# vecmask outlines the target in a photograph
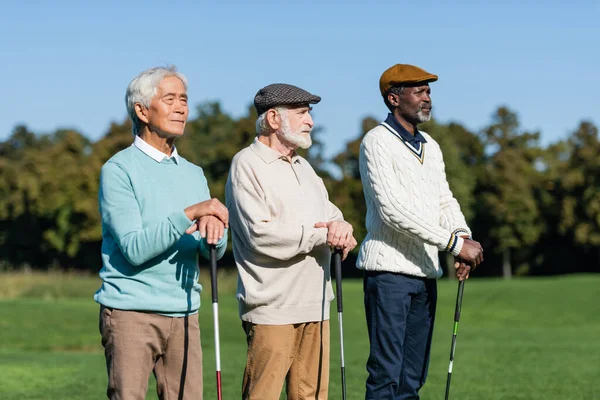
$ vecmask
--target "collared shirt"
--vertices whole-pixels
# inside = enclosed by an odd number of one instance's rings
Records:
[[[398,136],[399,136],[405,141],[411,144],[413,147],[418,148],[420,147],[419,143],[426,143],[426,140],[416,127],[414,136],[401,125],[398,121],[393,115],[394,114],[389,113],[384,123],[388,125],[387,127],[392,128]]]
[[[272,148],[266,145],[260,141],[257,137],[251,145],[249,146],[256,155],[260,158],[266,163],[269,164],[279,159],[289,162],[289,157],[284,155]],[[293,164],[300,163],[300,156],[294,151],[291,157],[291,163]]]
[[[170,158],[174,160],[176,164],[180,165],[180,159],[176,147],[173,146],[171,157],[155,148],[143,140],[140,136],[136,135],[134,141],[132,145],[138,148],[144,153],[156,161],[159,162],[166,158]]]
[[[398,122],[394,116],[390,113],[385,121],[380,124],[382,126],[399,139],[414,156],[418,159],[421,164],[424,162],[426,138],[415,128],[415,132],[414,136],[409,132]]]

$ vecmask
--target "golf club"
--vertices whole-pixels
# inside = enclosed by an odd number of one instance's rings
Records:
[[[343,310],[342,287],[342,270],[341,266],[342,262],[342,249],[336,249],[334,253],[334,264],[336,279],[336,293],[338,316],[340,339],[341,365],[342,398],[344,400],[346,400],[346,382],[345,373],[344,350],[343,320],[342,315]]]
[[[457,298],[454,317],[454,321],[452,341],[450,353],[450,357],[446,388],[445,395],[445,400],[449,400],[449,395],[451,378],[454,358],[456,344],[456,340],[458,332],[458,326],[460,318],[464,288],[465,280],[459,281],[458,289]]]
[[[210,266],[211,288],[213,311],[214,337],[215,341],[216,371],[217,394],[218,400],[222,400],[221,368],[220,357],[220,345],[218,307],[217,269],[217,262],[216,247],[214,244],[210,246]]]

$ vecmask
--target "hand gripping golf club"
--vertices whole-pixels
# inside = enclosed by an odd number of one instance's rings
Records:
[[[218,296],[217,273],[217,262],[216,247],[214,244],[210,246],[210,266],[211,288],[213,311],[214,337],[215,343],[216,369],[217,396],[218,400],[222,400],[221,368],[220,355],[219,316],[218,315],[219,311],[218,306]]]
[[[338,316],[340,339],[341,368],[342,396],[342,400],[346,400],[346,381],[345,372],[344,349],[343,321],[342,314],[343,310],[342,287],[342,270],[341,266],[342,262],[342,249],[336,249],[334,253],[334,264],[336,280],[336,293]]]
[[[450,353],[450,357],[448,373],[446,387],[445,396],[445,400],[449,400],[449,395],[451,378],[454,358],[456,343],[457,336],[458,332],[458,326],[460,318],[465,280],[459,281],[458,289],[457,298],[454,317],[454,321],[452,341]]]

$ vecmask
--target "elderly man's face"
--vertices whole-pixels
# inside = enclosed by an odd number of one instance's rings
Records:
[[[314,125],[312,117],[310,113],[312,107],[306,106],[299,107],[289,108],[280,116],[281,120],[281,125],[278,134],[286,141],[296,146],[306,149],[310,147],[312,143],[310,133]]]
[[[429,121],[431,117],[432,102],[431,99],[431,90],[428,84],[424,84],[424,85],[412,87],[405,87],[403,93],[399,95],[397,105],[401,116],[403,116],[408,121],[415,124]]]
[[[172,136],[182,136],[188,116],[188,100],[186,90],[182,81],[175,76],[170,76],[163,79],[157,88],[157,93],[152,99],[151,103],[147,111],[147,120],[151,131],[156,131],[159,135]]]

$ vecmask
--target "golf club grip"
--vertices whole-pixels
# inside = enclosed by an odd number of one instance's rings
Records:
[[[460,320],[461,309],[462,303],[462,299],[463,297],[465,280],[463,280],[459,282],[457,297],[456,305],[455,310],[454,321],[457,322]]]
[[[218,302],[218,296],[217,273],[217,264],[216,245],[212,244],[210,246],[210,266],[211,286],[212,302],[214,303]]]
[[[336,249],[334,253],[334,264],[336,279],[336,290],[337,308],[338,312],[343,312],[342,286],[342,266],[341,268],[342,262],[342,249]]]

